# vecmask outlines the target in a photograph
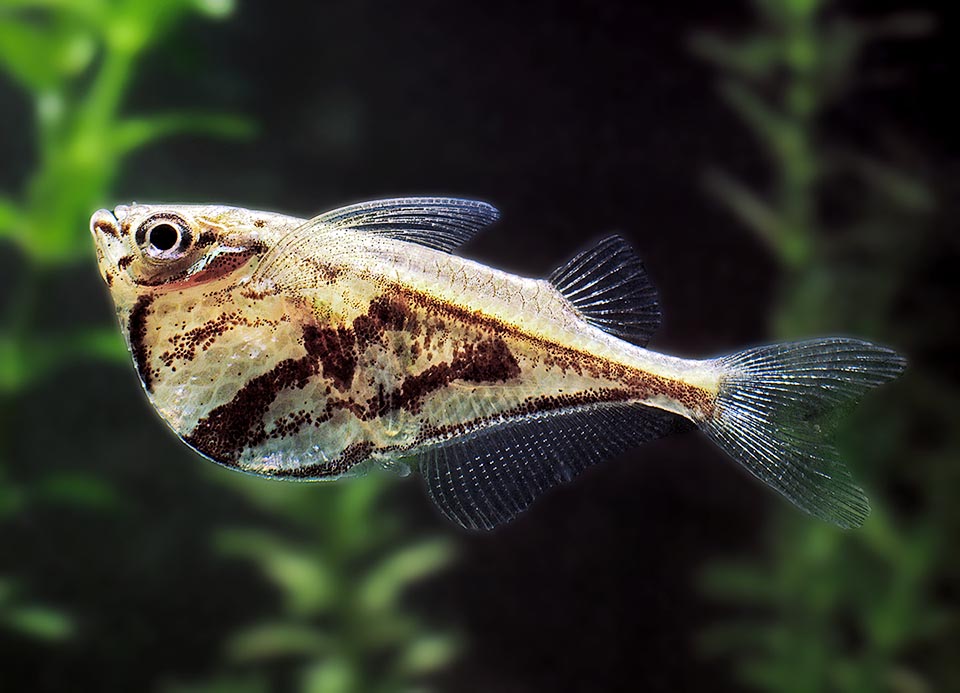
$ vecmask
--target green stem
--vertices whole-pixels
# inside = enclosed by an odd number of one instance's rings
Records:
[[[135,53],[112,47],[108,44],[104,52],[103,62],[82,106],[77,119],[74,139],[82,133],[108,131],[119,108],[125,88],[129,81],[135,59]]]
[[[32,318],[36,311],[39,290],[38,271],[36,263],[25,253],[22,259],[22,273],[18,287],[12,293],[9,312],[6,318],[6,338],[4,342],[4,357],[7,362],[4,366],[3,380],[0,384],[4,397],[15,397],[20,390],[24,381],[23,374],[29,358],[29,348],[28,341]]]

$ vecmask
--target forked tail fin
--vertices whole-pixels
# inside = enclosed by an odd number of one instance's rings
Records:
[[[871,388],[894,379],[903,371],[906,361],[892,350],[863,341],[843,338],[828,338],[758,347],[717,359],[713,362],[725,371],[713,416],[700,427],[723,449],[752,473],[808,513],[843,527],[860,527],[869,512],[868,498],[855,483],[822,429],[835,412]]]

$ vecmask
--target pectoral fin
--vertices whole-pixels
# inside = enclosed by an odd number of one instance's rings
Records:
[[[683,418],[635,403],[594,405],[528,416],[522,419],[492,425],[428,450],[421,458],[420,465],[431,498],[445,516],[468,529],[491,529],[510,520],[523,511],[540,495],[555,486],[571,480],[588,467],[632,447],[682,429],[690,425]]]
[[[499,211],[488,203],[466,199],[435,197],[413,197],[371,201],[344,207],[322,214],[309,223],[316,225],[328,225],[366,231],[444,251],[451,252],[474,236],[478,232],[499,219]]]
[[[453,198],[431,197],[412,197],[369,201],[332,210],[311,219],[282,238],[263,259],[252,279],[254,283],[264,281],[282,284],[292,270],[294,275],[299,271],[302,259],[322,255],[322,244],[329,243],[329,237],[323,232],[347,229],[366,232],[447,252],[452,251],[499,218],[499,212],[495,207],[480,201]]]

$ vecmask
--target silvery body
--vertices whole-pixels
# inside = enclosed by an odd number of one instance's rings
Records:
[[[545,280],[516,276],[453,254],[458,246],[499,216],[490,204],[449,198],[402,198],[351,205],[309,220],[218,205],[133,205],[95,212],[91,221],[100,272],[113,298],[121,326],[147,397],[168,425],[193,449],[219,463],[258,475],[303,480],[334,479],[366,472],[372,466],[420,469],[432,498],[446,515],[468,527],[489,528],[513,518],[546,490],[618,451],[687,427],[698,426],[745,467],[810,513],[845,526],[860,524],[868,509],[866,499],[817,430],[817,416],[899,373],[904,362],[891,351],[859,340],[833,338],[756,348],[720,358],[687,361],[644,348],[660,319],[655,294],[637,257],[622,239],[612,236],[573,258]]]

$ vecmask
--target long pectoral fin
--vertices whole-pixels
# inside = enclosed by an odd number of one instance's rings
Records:
[[[491,529],[510,520],[523,511],[540,495],[558,484],[569,481],[585,469],[626,449],[688,427],[686,420],[666,412],[636,404],[601,404],[527,416],[522,419],[492,425],[428,450],[421,458],[420,465],[431,498],[445,516],[469,529]]]
[[[478,232],[499,219],[499,211],[491,205],[480,201],[454,198],[432,197],[412,197],[369,201],[332,210],[311,219],[282,238],[265,257],[252,279],[253,285],[264,281],[285,284],[292,266],[294,273],[299,272],[302,259],[322,255],[322,244],[330,243],[323,231],[347,229],[366,232],[447,252],[451,252]]]
[[[437,197],[411,197],[370,201],[336,209],[316,217],[311,223],[372,232],[436,249],[451,252],[481,230],[499,219],[499,211],[488,203],[468,199]]]

